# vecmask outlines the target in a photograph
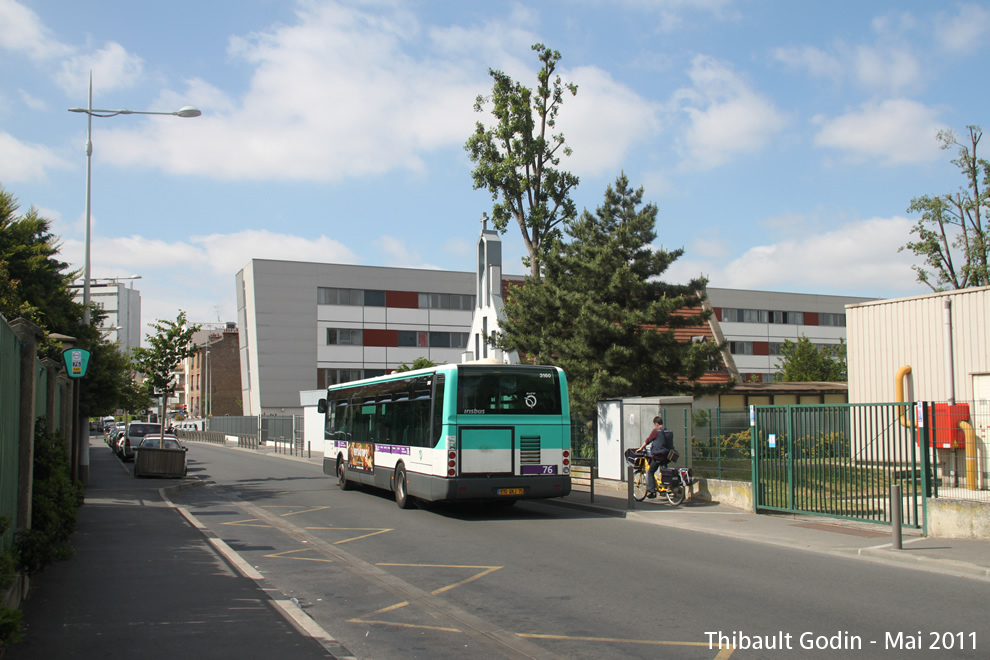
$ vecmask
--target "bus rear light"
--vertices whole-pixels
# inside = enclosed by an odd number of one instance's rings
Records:
[[[448,453],[448,458],[452,460],[457,458],[457,453],[452,451]]]
[[[452,460],[448,462],[448,466],[451,468],[457,467],[456,466],[456,462]]]
[[[452,477],[456,475],[456,471],[452,468],[448,470],[448,476],[450,476]]]
[[[569,465],[569,460],[568,458],[564,458],[563,461],[563,465]]]
[[[563,451],[563,455],[565,458],[569,457],[570,453],[569,450],[565,450]]]

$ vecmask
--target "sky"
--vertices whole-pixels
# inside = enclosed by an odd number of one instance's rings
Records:
[[[562,82],[578,84],[577,96],[566,95],[556,126],[574,152],[559,165],[581,178],[573,197],[579,211],[598,208],[608,187],[622,172],[658,209],[655,248],[685,250],[662,278],[679,284],[702,274],[712,287],[888,298],[928,293],[910,267],[919,260],[903,247],[916,218],[906,211],[914,197],[954,192],[963,182],[949,151],[938,148],[937,132],[987,124],[990,3],[895,0],[548,0],[544,1],[312,0],[0,0],[0,186],[52,221],[64,261],[81,270],[84,261],[87,116],[67,109],[87,106],[90,75],[95,109],[171,112],[190,105],[202,110],[200,117],[126,115],[92,119],[92,278],[139,276],[144,324],[185,313],[200,323],[236,321],[235,275],[251,258],[472,271],[482,212],[491,214],[491,193],[473,189],[471,161],[463,147],[478,121],[490,122],[490,113],[474,111],[475,98],[491,92],[491,68],[533,88],[539,61],[529,47],[538,42],[559,51]],[[517,226],[503,236],[504,271],[523,275],[525,248]]]

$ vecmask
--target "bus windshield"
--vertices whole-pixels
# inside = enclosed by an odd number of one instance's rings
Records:
[[[560,385],[556,368],[539,368],[504,365],[461,366],[458,371],[457,413],[473,415],[501,414],[561,415]]]

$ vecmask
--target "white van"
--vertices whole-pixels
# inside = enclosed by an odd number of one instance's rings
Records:
[[[178,422],[175,426],[176,430],[197,431],[203,431],[205,426],[205,420],[201,419],[188,419]]]

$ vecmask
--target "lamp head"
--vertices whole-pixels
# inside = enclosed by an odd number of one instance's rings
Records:
[[[201,111],[195,107],[189,106],[185,106],[175,113],[176,116],[189,118],[193,117],[197,117],[201,115]]]

